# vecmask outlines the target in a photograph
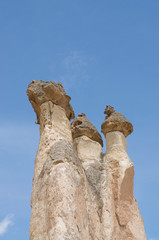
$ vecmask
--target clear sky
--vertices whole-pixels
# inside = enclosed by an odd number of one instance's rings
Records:
[[[72,99],[71,103],[76,114],[84,112],[88,118],[100,131],[104,116],[104,111],[106,104],[112,105],[132,122],[134,126],[134,131],[128,138],[128,153],[135,166],[135,183],[134,194],[137,199],[140,211],[144,220],[146,232],[148,240],[159,240],[159,102],[159,0],[32,0],[0,0],[0,86],[1,90],[0,113],[0,223],[0,240],[29,240],[30,202],[34,164],[39,138],[39,129],[35,123],[36,117],[26,95],[27,86],[33,80],[40,80],[61,82]]]

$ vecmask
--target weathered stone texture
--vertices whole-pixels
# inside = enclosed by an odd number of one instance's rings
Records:
[[[55,104],[61,106],[64,110],[65,108],[66,115],[68,118],[70,120],[74,118],[74,112],[72,107],[69,102],[70,102],[71,98],[66,94],[64,89],[61,83],[56,83],[52,81],[48,82],[41,81],[37,81],[33,80],[29,85],[27,90],[27,94],[37,116],[37,120],[36,123],[39,124],[40,124],[40,114],[41,110],[40,107],[42,103],[49,102],[49,101]]]
[[[89,224],[87,210],[87,202],[86,181],[84,171],[78,158],[73,150],[72,145],[68,141],[64,140],[60,140],[51,146],[47,159],[44,164],[41,172],[38,178],[36,187],[38,190],[35,194],[35,201],[32,205],[32,212],[30,232],[30,238],[33,239],[72,239],[70,240],[79,239],[89,239]]]
[[[120,113],[119,112],[115,112],[114,108],[110,107],[112,106],[107,106],[104,112],[107,115],[105,119],[102,124],[101,129],[102,132],[105,136],[107,132],[119,131],[123,133],[125,137],[126,137],[133,132],[133,125]]]
[[[111,189],[112,193],[110,201],[114,205],[114,209],[111,213],[114,217],[112,226],[114,230],[112,234],[112,239],[128,239],[143,240],[147,238],[145,234],[143,221],[139,212],[137,204],[133,194],[134,172],[134,168],[133,164],[127,154],[127,142],[122,132],[117,131],[113,131],[106,134],[107,151],[104,157],[104,161],[107,165],[109,170],[109,177],[108,181],[109,187],[107,188]],[[133,221],[136,217],[136,223]],[[136,227],[132,227],[134,224]]]
[[[108,115],[102,125],[102,131],[105,135],[107,147],[106,155],[102,153],[103,142],[100,134],[90,121],[86,118],[85,114],[79,114],[77,118],[70,124],[70,119],[74,117],[73,109],[69,103],[70,99],[66,94],[61,84],[57,84],[53,82],[47,83],[40,81],[33,81],[29,86],[27,92],[30,101],[37,115],[37,121],[40,125],[40,140],[37,155],[35,161],[35,166],[31,202],[30,240],[146,240],[143,221],[138,208],[137,202],[133,195],[134,173],[134,166],[127,154],[127,142],[125,137],[133,131],[133,126],[123,115],[115,112],[113,107],[107,106],[105,113]]]
[[[74,139],[81,136],[86,136],[93,140],[99,142],[103,147],[103,141],[100,134],[99,133],[93,124],[89,121],[84,113],[81,114],[80,113],[72,123],[71,125],[72,129],[72,133],[73,139]]]

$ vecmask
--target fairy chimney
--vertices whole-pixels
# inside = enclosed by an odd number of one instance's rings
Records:
[[[102,125],[102,132],[106,139],[107,151],[103,154],[103,141],[101,135],[93,124],[89,121],[84,113],[80,114],[75,118],[74,112],[70,102],[71,98],[66,93],[61,83],[50,82],[46,82],[42,81],[32,81],[28,87],[27,94],[35,112],[37,118],[36,123],[40,125],[40,138],[39,145],[35,161],[35,165],[31,201],[30,240],[43,240],[47,239],[52,240],[98,240],[146,240],[143,221],[138,208],[137,202],[133,195],[134,179],[134,166],[127,154],[127,142],[126,137],[133,132],[133,126],[121,113],[115,112],[113,107],[107,106],[104,113],[107,114]],[[70,119],[74,119],[72,123],[70,123]]]

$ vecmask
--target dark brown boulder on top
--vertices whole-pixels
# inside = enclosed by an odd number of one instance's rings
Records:
[[[104,113],[105,114],[109,116],[116,111],[114,109],[112,106],[108,105],[107,105],[105,110]]]
[[[82,114],[78,114],[78,118],[77,116],[73,122],[72,122],[71,126],[73,139],[77,138],[78,137],[83,136],[83,135],[88,137],[94,141],[96,141],[102,145],[103,147],[103,141],[101,136],[93,124],[89,121],[84,113],[80,113]]]
[[[104,113],[107,114],[108,114],[102,124],[101,129],[102,133],[105,135],[109,132],[118,131],[122,132],[124,135],[126,137],[133,132],[133,126],[121,113],[117,112],[115,112],[114,108],[108,105],[107,105],[105,110]]]
[[[40,123],[39,119],[40,113],[40,105],[45,102],[50,101],[55,104],[60,106],[64,109],[69,120],[73,119],[75,117],[73,109],[69,102],[70,102],[71,98],[71,97],[67,95],[61,83],[56,83],[52,81],[48,82],[45,82],[42,80],[38,81],[32,81],[29,85],[27,90],[27,94],[37,116],[37,122],[35,123]]]

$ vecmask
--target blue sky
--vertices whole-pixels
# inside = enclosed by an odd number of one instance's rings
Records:
[[[34,124],[36,117],[26,95],[27,86],[33,79],[49,81],[61,82],[72,99],[71,103],[76,115],[83,111],[100,132],[101,124],[104,119],[104,111],[106,104],[110,104],[127,117],[134,124],[134,132],[128,138],[128,153],[135,166],[135,185],[134,194],[137,199],[144,222],[148,240],[159,240],[159,163],[158,150],[159,142],[158,138],[159,134],[159,39],[159,0],[153,0],[58,0],[29,0],[25,1],[17,0],[0,0],[0,81],[1,85],[0,152],[0,240],[16,240],[29,239],[30,201],[34,164],[39,138],[38,126]]]

